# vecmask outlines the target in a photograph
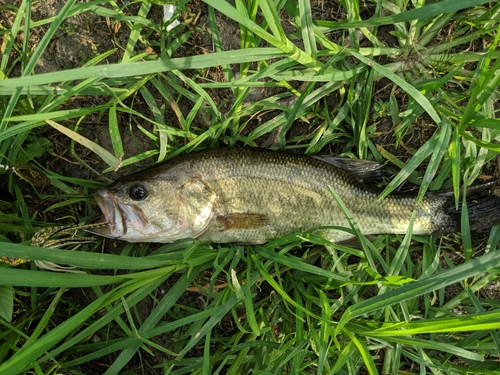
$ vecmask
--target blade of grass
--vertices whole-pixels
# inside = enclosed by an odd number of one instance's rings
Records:
[[[500,77],[496,73],[500,68],[500,60],[497,59],[491,67],[490,65],[493,55],[500,39],[500,26],[499,24],[495,38],[489,49],[488,54],[479,60],[479,67],[475,72],[471,93],[466,107],[458,125],[461,134],[464,132],[466,127],[479,111],[481,106],[485,103],[495,90],[497,90],[500,84]]]
[[[435,151],[432,153],[423,178],[421,184],[417,197],[416,201],[420,202],[424,196],[439,168],[446,151],[447,151],[446,146],[449,144],[452,131],[452,125],[450,121],[445,117],[443,117],[442,120],[438,135],[436,138]]]
[[[107,276],[84,274],[60,274],[42,271],[38,272],[31,271],[20,269],[4,268],[0,277],[0,284],[7,286],[45,287],[58,287],[62,285],[69,287],[84,287],[106,285],[125,282],[128,278],[117,276]]]
[[[29,367],[29,364],[36,360],[39,356],[46,352],[74,330],[75,326],[79,326],[94,314],[108,304],[121,298],[132,291],[146,284],[151,283],[150,279],[136,280],[130,281],[121,287],[117,288],[97,299],[82,310],[50,331],[41,338],[32,343],[29,347],[24,346],[13,356],[3,364],[0,364],[0,372],[5,375],[16,374],[25,370]]]
[[[121,165],[121,161],[101,146],[92,141],[69,129],[53,121],[49,120],[45,120],[48,124],[60,132],[64,134],[85,147],[89,149],[96,154],[110,166],[115,171],[119,169]]]
[[[125,50],[123,52],[122,62],[125,63],[129,61],[131,57],[135,54],[135,50],[139,37],[140,39],[142,29],[145,25],[141,22],[141,18],[147,21],[147,16],[152,5],[152,4],[143,1],[137,13],[137,17],[133,19],[127,17],[126,19],[133,22],[134,19],[139,21],[134,23],[131,29]],[[120,18],[124,20],[125,18]],[[153,25],[149,25],[150,27]]]
[[[350,54],[365,64],[371,67],[380,74],[384,77],[389,79],[404,90],[406,92],[421,105],[424,109],[435,122],[437,124],[441,124],[441,119],[437,112],[427,98],[423,95],[413,86],[383,66],[377,63],[370,59],[365,57],[358,53],[350,50]]]
[[[304,48],[306,53],[314,58],[317,53],[316,41],[314,35],[312,15],[311,6],[310,1],[304,0],[299,0],[298,3],[301,23],[300,25],[301,27],[302,39],[304,43]]]
[[[2,243],[1,254],[8,257],[25,259],[46,261],[89,269],[145,269],[172,264],[182,258],[182,252],[144,257],[127,257],[120,255],[56,249],[42,248],[20,244],[8,243]],[[203,255],[214,256],[218,253],[207,249],[200,248],[192,254],[199,258]]]
[[[9,323],[12,321],[12,317],[14,305],[14,292],[12,286],[0,285],[0,317]],[[0,355],[0,359],[2,358]]]
[[[189,275],[184,273],[180,278],[169,290],[165,295],[160,302],[146,319],[140,327],[137,333],[141,336],[148,336],[148,331],[154,328],[175,304],[196,276],[198,272],[193,272]],[[127,346],[120,354],[113,364],[105,373],[109,375],[114,374],[118,374],[137,352],[141,346],[141,342],[137,342],[133,345]]]
[[[318,26],[327,27],[329,31],[348,28],[374,27],[377,26],[388,25],[422,19],[428,19],[444,13],[449,13],[476,6],[488,3],[488,0],[466,0],[462,1],[450,0],[444,0],[437,3],[429,4],[419,8],[399,13],[395,15],[380,17],[368,20],[348,22],[317,21]]]
[[[28,77],[15,78],[4,80],[0,80],[0,87],[11,87],[20,88],[33,85],[41,85],[71,80],[77,80],[91,78],[112,78],[137,76],[137,71],[144,75],[179,69],[177,70],[197,69],[220,65],[220,61],[224,61],[228,64],[272,59],[284,56],[283,52],[274,48],[257,48],[248,50],[234,50],[195,56],[153,61],[112,64],[70,69],[60,72],[46,73]]]
[[[227,301],[222,304],[217,308],[217,312],[210,317],[210,318],[196,334],[194,334],[184,348],[179,352],[178,357],[181,358],[195,345],[204,337],[206,333],[210,331],[215,325],[219,323],[223,316],[227,314],[239,301],[236,295],[232,295]]]
[[[117,161],[121,162],[123,158],[125,153],[123,147],[116,111],[116,106],[112,105],[109,109],[109,119],[108,123],[109,131],[111,142]]]
[[[351,306],[346,309],[336,329],[336,334],[350,320],[365,313],[379,309],[398,302],[416,297],[424,293],[443,288],[446,286],[488,271],[496,267],[500,266],[500,254],[494,253],[489,253],[465,263],[444,271],[431,277],[419,280],[413,283],[405,285],[399,288],[374,297],[370,298],[359,303],[355,306]]]
[[[393,179],[382,192],[379,197],[379,199],[382,199],[388,195],[393,191],[410,176],[423,161],[434,152],[437,141],[438,134],[435,134],[415,153],[409,161],[397,175]]]
[[[378,371],[372,356],[366,344],[362,341],[357,338],[353,333],[348,330],[342,330],[347,335],[357,348],[362,357],[367,371],[372,375],[377,375]]]
[[[73,6],[76,0],[68,0],[64,5],[48,29],[44,34],[41,40],[37,45],[29,61],[26,65],[19,79],[24,79],[28,81],[32,78],[31,75],[35,66],[47,47],[50,41],[62,23],[67,17],[70,10]],[[0,133],[4,131],[7,125],[4,119],[6,117],[10,117],[13,112],[14,107],[15,107],[20,96],[20,90],[19,88],[11,97],[8,105],[4,112],[4,116],[0,122]],[[0,80],[0,87],[8,81],[12,81],[12,79]]]
[[[14,46],[18,34],[21,29],[20,25],[22,21],[26,18],[26,9],[29,8],[27,0],[23,0],[19,5],[17,9],[16,16],[10,29],[10,34],[5,34],[4,39],[5,44],[3,48],[2,58],[0,62],[0,79],[4,79],[8,78],[3,74],[8,71],[8,67],[9,57]],[[0,131],[3,130],[1,127]]]

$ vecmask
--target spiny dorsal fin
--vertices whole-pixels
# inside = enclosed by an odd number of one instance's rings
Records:
[[[315,158],[330,164],[338,168],[343,170],[361,182],[369,182],[382,180],[385,176],[383,169],[386,165],[374,161],[354,159],[328,156],[314,156]]]

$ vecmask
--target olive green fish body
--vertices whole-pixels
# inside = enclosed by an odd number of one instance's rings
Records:
[[[245,148],[241,149],[215,149],[184,155],[145,170],[119,179],[109,186],[96,191],[95,196],[109,224],[100,234],[133,242],[170,242],[183,238],[197,238],[203,241],[221,243],[262,243],[291,233],[317,230],[321,227],[349,227],[347,220],[328,189],[329,185],[338,194],[353,216],[362,233],[367,234],[390,233],[406,233],[413,211],[415,215],[413,234],[427,234],[457,230],[456,218],[449,208],[451,201],[449,193],[434,193],[426,196],[416,205],[416,195],[404,194],[393,194],[379,201],[380,191],[362,184],[347,172],[324,161],[307,156],[260,149]],[[343,241],[353,236],[346,230],[322,228],[318,230],[332,241]]]

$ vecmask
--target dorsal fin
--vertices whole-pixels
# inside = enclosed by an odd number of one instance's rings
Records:
[[[382,180],[386,175],[384,171],[385,164],[372,161],[337,157],[327,156],[314,156],[315,158],[330,164],[338,168],[343,170],[361,182],[365,183]]]
[[[500,196],[497,190],[498,182],[495,180],[484,184],[467,188],[466,199],[470,229],[474,231],[480,231],[500,223],[500,217],[498,213],[500,205]],[[442,209],[445,214],[445,219],[440,221],[436,226],[434,234],[444,234],[461,230],[462,222],[463,194],[461,194],[461,198],[459,202],[458,209],[455,205],[453,191],[433,191],[426,194],[440,196],[441,195],[447,198],[443,205]]]

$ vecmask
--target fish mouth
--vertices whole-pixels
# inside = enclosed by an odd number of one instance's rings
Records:
[[[148,222],[147,218],[142,210],[135,205],[130,205],[122,203],[116,199],[114,195],[105,188],[99,188],[94,193],[94,197],[100,208],[103,214],[99,221],[108,224],[101,227],[97,227],[90,230],[92,233],[110,238],[119,239],[124,239],[132,241],[137,233],[143,233],[146,229]]]
[[[105,226],[93,228],[91,230],[92,233],[111,238],[119,238],[126,234],[127,230],[125,223],[127,219],[123,217],[123,212],[120,208],[119,204],[113,196],[106,190],[101,188],[94,191],[94,197],[99,206],[103,215],[102,215],[95,221],[96,223],[103,222],[108,224]]]

